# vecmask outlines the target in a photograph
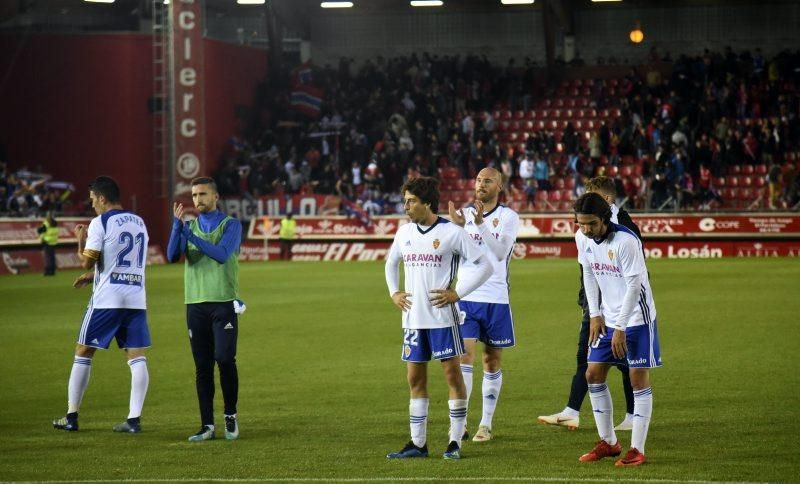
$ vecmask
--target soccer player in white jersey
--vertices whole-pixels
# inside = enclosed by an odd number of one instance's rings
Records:
[[[656,310],[646,268],[641,241],[630,229],[611,221],[612,214],[608,203],[598,193],[587,193],[576,199],[574,210],[579,229],[575,236],[579,262],[583,269],[584,284],[590,315],[588,366],[586,376],[594,415],[600,439],[593,449],[578,459],[583,462],[596,461],[606,457],[620,455],[621,449],[613,425],[613,404],[606,382],[609,369],[615,363],[627,362],[634,395],[634,409],[631,447],[624,457],[616,461],[616,466],[638,466],[645,462],[645,443],[652,413],[652,393],[648,369],[661,366],[660,348],[656,323]],[[602,304],[598,301],[602,291]]]
[[[88,385],[93,355],[98,348],[107,349],[112,339],[116,338],[118,346],[126,351],[131,374],[131,387],[128,419],[112,427],[115,432],[136,433],[141,431],[140,417],[149,381],[145,351],[151,344],[146,312],[145,275],[148,235],[144,222],[138,215],[122,209],[118,185],[111,177],[100,176],[89,186],[92,205],[98,216],[92,219],[89,226],[77,225],[74,230],[78,243],[78,254],[82,267],[95,270],[80,276],[73,284],[77,289],[93,282],[93,291],[79,331],[76,350],[68,385],[68,408],[66,416],[53,421],[54,428],[69,431],[78,431],[78,413],[84,393]]]
[[[463,229],[437,215],[439,198],[438,181],[432,178],[422,177],[408,181],[401,190],[404,196],[404,208],[412,223],[405,224],[398,229],[386,261],[385,270],[386,281],[392,301],[402,312],[403,341],[401,359],[407,363],[407,378],[410,390],[410,427],[411,439],[402,450],[386,455],[390,458],[428,457],[427,440],[428,393],[427,386],[427,364],[431,359],[440,360],[449,390],[450,427],[448,447],[442,456],[446,459],[459,459],[462,436],[465,430],[467,410],[466,391],[459,365],[459,357],[463,352],[463,342],[460,332],[458,300],[483,284],[491,275],[492,267],[482,252]],[[476,265],[476,270],[471,274],[459,279],[455,288],[451,288],[462,258]],[[404,267],[404,286],[401,291],[399,284],[399,265],[401,261]]]
[[[472,391],[476,340],[483,342],[482,418],[472,441],[481,442],[492,440],[492,423],[503,380],[501,365],[502,349],[515,346],[513,322],[509,302],[508,267],[519,227],[519,215],[511,209],[498,203],[498,198],[503,189],[502,174],[494,168],[483,168],[476,177],[474,205],[459,211],[450,201],[449,210],[451,220],[464,228],[470,236],[480,247],[493,267],[493,274],[482,286],[463,298],[459,305],[464,315],[462,329],[466,352],[461,357],[460,366],[466,386],[468,402]],[[468,277],[477,267],[465,260],[459,269],[458,278]]]

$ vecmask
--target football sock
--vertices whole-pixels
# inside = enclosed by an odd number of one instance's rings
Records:
[[[468,403],[472,392],[473,384],[473,366],[471,365],[461,364],[460,367],[463,377],[464,383],[466,387],[466,399]]]
[[[467,401],[459,399],[448,400],[450,417],[450,432],[449,441],[454,441],[460,444],[466,427],[467,411]]]
[[[652,388],[648,388],[634,391],[634,412],[632,434],[632,447],[643,453],[652,413],[653,396],[652,395]]]
[[[426,443],[426,437],[429,398],[418,398],[416,399],[411,399],[409,405],[411,441],[418,447],[423,447]]]
[[[141,416],[142,409],[149,383],[149,375],[147,365],[146,357],[142,356],[127,361],[131,372],[131,388],[128,418],[137,418]]]
[[[611,445],[616,445],[617,439],[613,427],[613,405],[608,387],[605,383],[595,384],[588,384],[591,403],[599,435],[601,439]]]
[[[574,417],[579,417],[580,413],[579,411],[568,406],[563,409],[561,413],[561,414],[565,416]]]
[[[74,413],[78,412],[83,397],[88,384],[91,370],[92,360],[91,358],[75,356],[74,361],[69,380],[68,387],[68,413]]]
[[[495,373],[488,373],[484,371],[482,386],[483,405],[480,426],[485,426],[491,429],[493,416],[497,405],[502,384],[502,370],[498,369]]]

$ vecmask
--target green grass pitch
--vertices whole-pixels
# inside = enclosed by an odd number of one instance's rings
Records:
[[[190,443],[185,439],[199,428],[193,369],[184,319],[182,265],[152,267],[148,273],[149,316],[154,344],[148,355],[151,383],[143,414],[143,434],[129,435],[111,433],[111,426],[127,416],[129,372],[121,350],[98,352],[81,412],[81,430],[73,434],[52,430],[51,418],[63,415],[75,337],[90,292],[69,287],[77,272],[61,272],[53,279],[34,274],[0,279],[0,480],[135,480],[139,481],[269,479],[489,480],[590,481],[796,481],[800,475],[800,371],[794,367],[800,353],[800,263],[795,259],[650,260],[649,266],[657,306],[664,367],[653,371],[654,415],[647,444],[648,465],[634,469],[616,469],[611,459],[584,465],[576,460],[598,440],[587,396],[582,412],[581,427],[576,433],[537,424],[536,416],[558,411],[566,404],[581,313],[575,304],[578,273],[574,260],[512,261],[512,306],[516,323],[517,347],[504,353],[504,383],[494,423],[496,439],[484,444],[465,442],[462,461],[442,461],[448,424],[446,390],[438,363],[430,366],[431,401],[428,430],[431,458],[388,462],[384,454],[399,449],[408,439],[408,396],[400,350],[400,318],[386,294],[382,263],[250,263],[241,265],[241,289],[249,311],[239,320],[240,440]],[[468,428],[473,433],[480,417],[480,371],[476,371]],[[609,373],[617,422],[625,407],[616,371]],[[221,424],[221,395],[218,390],[215,412]],[[621,434],[623,448],[630,444],[629,431]]]

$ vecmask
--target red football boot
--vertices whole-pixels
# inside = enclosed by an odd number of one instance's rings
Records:
[[[582,455],[579,459],[580,462],[588,462],[597,461],[605,457],[614,457],[621,454],[621,447],[618,441],[614,446],[609,444],[603,440],[599,440],[594,447],[589,453]]]
[[[638,466],[643,464],[647,461],[645,455],[635,448],[631,448],[624,457],[616,461],[615,465],[620,467],[627,466]]]

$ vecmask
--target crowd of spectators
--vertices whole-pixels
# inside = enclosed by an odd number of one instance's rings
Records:
[[[33,172],[24,167],[10,174],[6,162],[0,162],[0,217],[41,217],[48,213],[61,214],[66,206],[69,205],[69,199],[75,188],[71,183],[53,180],[51,176],[47,174]]]
[[[738,165],[765,165],[770,188],[763,207],[792,207],[798,203],[797,170],[786,155],[800,151],[800,52],[784,51],[768,59],[758,50],[738,53],[729,50],[679,57],[666,68],[631,70],[612,84],[602,79],[591,80],[590,107],[600,110],[612,107],[619,115],[603,119],[591,130],[580,130],[570,123],[564,129],[546,128],[527,132],[523,142],[508,142],[500,132],[497,112],[528,111],[561,94],[558,82],[549,87],[536,79],[537,68],[530,58],[519,64],[512,58],[503,66],[494,65],[484,57],[417,55],[369,60],[357,67],[352,59],[342,58],[337,66],[316,67],[306,81],[326,89],[319,119],[309,120],[291,108],[289,80],[281,91],[265,86],[259,94],[255,120],[229,141],[216,174],[222,195],[252,196],[303,193],[335,194],[362,204],[379,213],[396,211],[400,185],[411,176],[437,175],[439,167],[456,167],[463,178],[470,178],[484,166],[496,166],[511,180],[513,189],[527,192],[534,204],[536,191],[548,190],[555,177],[574,177],[575,194],[579,194],[584,180],[632,158],[640,166],[641,179],[636,183],[618,176],[620,188],[634,208],[651,210],[687,208],[727,208],[714,181]]]

